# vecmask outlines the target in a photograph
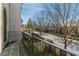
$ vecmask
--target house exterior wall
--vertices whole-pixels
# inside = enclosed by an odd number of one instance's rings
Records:
[[[3,27],[4,23],[3,25],[3,19],[4,15],[3,17],[3,11],[5,7],[6,11],[7,17],[6,15],[7,21],[7,25],[6,23],[7,27],[7,35],[6,39],[7,37],[7,42],[10,42],[15,41],[22,38],[21,33],[21,28],[20,30],[21,26],[21,22],[22,24],[21,19],[20,14],[21,16],[20,12],[21,14],[20,9],[21,11],[20,7],[21,9],[21,4],[15,3],[1,3],[0,6],[0,52],[1,52],[5,45],[4,42],[4,33],[3,35],[4,31],[3,32],[4,25]]]
[[[20,10],[21,6],[20,8],[21,4],[12,3],[14,4],[10,4],[10,12],[9,10],[10,14],[10,18],[9,16],[10,19],[9,24],[10,22],[9,28],[9,32],[8,30],[9,36],[8,34],[9,40],[9,42],[14,41],[18,39],[21,39],[21,19],[20,15],[22,14],[20,14],[21,10],[20,12],[21,8]]]

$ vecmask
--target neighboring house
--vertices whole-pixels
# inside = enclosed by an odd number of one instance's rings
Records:
[[[79,33],[79,26],[78,28],[78,35]]]
[[[21,19],[21,13],[20,15],[21,11],[21,4],[19,3],[4,3],[0,4],[0,53],[2,50],[8,42],[17,41],[15,40],[20,40],[22,37],[21,32],[20,28],[21,29],[20,27],[22,22]]]
[[[63,30],[63,27],[60,26],[58,29],[57,27],[52,25],[52,24],[49,23],[47,26],[42,30],[46,32],[53,32],[53,33],[63,33],[65,30]],[[72,35],[78,34],[79,37],[79,26],[77,25],[72,24],[72,26],[68,26],[68,31],[70,31],[73,32],[71,33]],[[75,23],[75,24],[77,24]],[[73,34],[72,33],[73,33]]]
[[[59,29],[55,26],[51,25],[53,24],[49,24],[45,27],[44,31],[48,32],[52,32],[55,33],[59,32]]]

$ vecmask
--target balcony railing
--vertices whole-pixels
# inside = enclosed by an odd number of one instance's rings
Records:
[[[50,56],[70,56],[75,55],[71,53],[58,47],[53,44],[54,43],[48,40],[46,40],[38,35],[34,33],[33,33],[31,38],[30,39],[28,34],[23,32],[22,34],[23,36],[23,40],[22,41],[25,49],[28,55],[32,55],[41,56],[39,55],[43,56],[41,55],[47,56],[45,55]]]

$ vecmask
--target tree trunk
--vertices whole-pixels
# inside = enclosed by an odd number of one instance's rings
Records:
[[[41,30],[40,32],[40,37],[41,35]]]
[[[41,28],[41,26],[39,30],[39,34],[41,37],[41,31],[42,33]]]
[[[64,44],[64,48],[67,49],[66,42],[67,44],[66,37],[66,33],[64,36],[64,42],[65,40]]]
[[[64,47],[66,50],[67,48],[66,43]]]

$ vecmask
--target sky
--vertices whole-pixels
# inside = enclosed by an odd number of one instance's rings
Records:
[[[26,24],[28,21],[30,17],[33,21],[35,16],[39,16],[39,14],[43,9],[45,11],[46,10],[44,6],[46,4],[42,3],[27,3],[25,4],[26,3],[22,4],[21,15],[21,19],[23,20],[23,24]],[[62,16],[64,14],[63,11],[64,10],[63,7],[64,5],[63,4],[61,5],[62,9],[61,7],[62,11]],[[75,5],[74,3],[71,8],[72,8],[71,11],[73,11],[73,9]],[[53,7],[49,7],[52,11],[53,12],[54,7],[52,8]],[[72,13],[72,12],[70,14],[71,18],[73,14]],[[79,11],[79,9],[78,10],[79,7],[78,5],[78,9],[77,7],[78,11]],[[75,11],[75,15],[76,14],[79,12],[76,13]],[[47,3],[46,5],[48,5]],[[79,18],[79,17],[78,16],[78,18]]]
[[[23,21],[23,24],[26,24],[27,23],[29,18],[33,18],[35,15],[39,15],[37,14],[42,10],[44,10],[43,4],[41,3],[34,3],[36,4],[32,3],[31,4],[29,3],[25,4],[23,4],[22,7],[21,13],[21,17]]]

